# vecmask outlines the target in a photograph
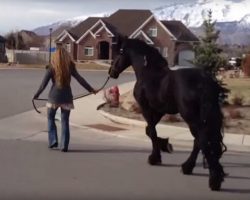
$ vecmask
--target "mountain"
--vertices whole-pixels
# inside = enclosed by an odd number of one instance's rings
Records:
[[[152,11],[161,19],[169,20],[173,19],[180,20],[189,27],[200,27],[202,24],[204,19],[207,15],[207,11],[211,8],[213,18],[218,22],[231,22],[235,21],[239,22],[244,19],[250,25],[250,16],[249,18],[250,12],[249,8],[250,6],[250,0],[199,0],[191,3],[190,2],[175,4],[168,6],[162,6],[155,9]]]
[[[72,27],[77,25],[79,23],[83,21],[90,16],[88,16],[82,15],[84,16],[73,17],[75,18],[60,21],[44,26],[39,27],[33,30],[36,34],[44,36],[48,36],[49,34],[49,29],[52,28],[54,35],[60,34],[60,30],[68,29]],[[106,13],[99,13],[92,16],[100,17],[103,17],[109,15]]]
[[[250,44],[250,0],[198,0],[195,2],[190,2],[174,3],[171,5],[159,6],[152,10],[158,19],[163,20],[180,20],[195,33],[200,36],[202,32],[202,24],[204,19],[207,15],[207,12],[210,8],[212,11],[212,15],[213,19],[217,22],[215,27],[221,32],[219,42],[223,44]],[[64,27],[67,29],[77,24],[87,18],[87,16],[82,16],[72,19],[58,22],[44,27],[40,27],[34,30],[34,32],[40,35],[49,35],[49,28],[53,28],[53,30],[57,30],[60,27]],[[94,16],[104,16],[108,14],[106,13],[104,14],[99,14]]]
[[[159,19],[164,20],[180,20],[193,31],[196,35],[201,36],[203,31],[202,24],[204,20],[207,15],[207,12],[210,8],[212,11],[212,16],[214,21],[216,21],[216,29],[220,30],[220,34],[219,43],[224,44],[229,44],[250,45],[250,0],[198,0],[197,2],[189,3],[175,4],[168,6],[162,6],[157,8],[152,11]]]

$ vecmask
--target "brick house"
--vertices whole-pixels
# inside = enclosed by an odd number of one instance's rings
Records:
[[[7,62],[6,57],[5,44],[5,40],[6,42],[5,38],[0,35],[0,63],[5,62]]]
[[[56,42],[62,43],[69,52],[74,60],[78,61],[100,59],[112,60],[113,56],[112,47],[116,40],[116,35],[120,34],[127,37],[140,39],[157,48],[160,52],[168,61],[170,66],[177,65],[187,65],[187,60],[191,60],[194,56],[192,49],[192,44],[199,42],[199,40],[184,24],[179,21],[160,21],[154,16],[150,10],[122,10],[117,11],[108,17],[90,17],[76,26],[68,30],[64,30],[56,39]]]

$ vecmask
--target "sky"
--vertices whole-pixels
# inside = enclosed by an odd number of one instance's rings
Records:
[[[11,31],[24,30],[31,30],[35,28],[53,23],[58,21],[72,18],[80,16],[94,16],[95,14],[106,13],[110,13],[115,11],[119,9],[153,9],[165,5],[170,5],[174,3],[185,2],[191,2],[196,0],[0,0],[0,34],[4,35]]]

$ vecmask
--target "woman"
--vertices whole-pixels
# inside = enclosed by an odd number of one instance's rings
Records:
[[[84,78],[80,76],[76,69],[75,65],[71,59],[70,55],[68,53],[64,48],[60,46],[52,56],[51,64],[47,69],[43,80],[38,90],[32,99],[37,99],[46,87],[50,79],[52,80],[52,85],[49,93],[47,105],[48,129],[48,134],[49,148],[54,148],[58,146],[57,128],[55,122],[55,116],[56,112],[59,107],[61,108],[61,124],[62,128],[61,139],[61,143],[60,148],[62,152],[67,152],[70,138],[69,123],[69,119],[70,111],[74,108],[73,101],[73,97],[71,88],[70,84],[71,80],[71,75],[86,89],[90,92],[96,94],[97,91],[90,86],[85,80]]]

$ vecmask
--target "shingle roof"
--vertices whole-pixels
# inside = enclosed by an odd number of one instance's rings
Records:
[[[123,35],[129,36],[147,20],[152,14],[153,13],[149,10],[137,10],[125,9],[121,9],[117,11],[104,20],[106,23],[108,28],[114,33],[119,33]]]
[[[90,17],[88,18],[74,27],[69,30],[69,32],[76,40],[78,39],[90,28],[100,19],[102,18],[100,17]]]
[[[176,40],[183,41],[199,41],[199,39],[180,21],[176,21],[175,20],[171,21],[161,21],[166,28],[178,39]]]
[[[6,41],[5,38],[0,35],[0,42],[5,42]]]

